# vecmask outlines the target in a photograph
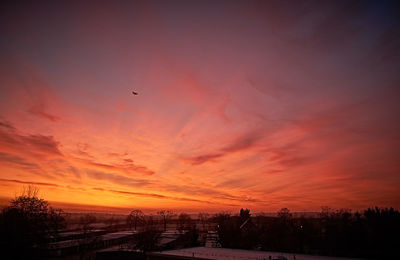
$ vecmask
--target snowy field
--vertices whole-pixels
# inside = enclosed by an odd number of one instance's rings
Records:
[[[353,258],[346,258],[334,257],[318,256],[298,254],[294,254],[264,251],[244,250],[237,249],[219,248],[193,247],[195,248],[189,248],[174,250],[163,251],[162,254],[174,255],[179,256],[192,256],[201,258],[205,258],[219,260],[238,259],[261,260],[269,260],[269,256],[271,256],[271,259],[279,259],[280,256],[284,256],[289,260],[356,260]]]

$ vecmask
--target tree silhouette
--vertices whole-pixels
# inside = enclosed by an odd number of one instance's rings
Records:
[[[243,209],[243,207],[240,211],[240,217],[241,223],[243,223],[250,218],[251,214],[250,215],[250,210],[246,208],[247,209]]]
[[[173,212],[168,210],[161,210],[157,212],[158,216],[159,214],[163,223],[163,227],[164,229],[162,230],[166,231],[167,223],[172,217],[173,216]]]
[[[79,222],[81,229],[82,233],[82,237],[79,241],[79,247],[80,259],[85,259],[88,252],[93,249],[96,243],[99,239],[98,237],[93,235],[94,228],[93,224],[96,223],[97,219],[94,215],[89,214],[85,214],[85,215],[80,217]]]
[[[158,230],[158,226],[153,216],[151,215],[143,218],[143,230],[136,235],[134,241],[134,248],[139,250],[143,252],[146,252],[151,251],[157,249],[158,245],[158,240],[159,242],[161,232]]]
[[[292,214],[291,214],[289,209],[287,208],[283,208],[277,212],[277,216],[282,219],[287,220],[289,220],[292,216]]]
[[[116,231],[118,222],[113,216],[110,217],[104,220],[104,223],[108,226],[105,228],[109,231]]]
[[[206,229],[206,226],[208,222],[209,218],[210,217],[208,213],[200,212],[198,215],[198,217],[202,226],[203,231],[207,230]]]
[[[82,231],[84,234],[88,234],[93,231],[94,227],[93,226],[94,223],[96,223],[97,219],[94,215],[88,214],[83,215],[85,216],[81,216],[79,220]]]
[[[61,210],[56,210],[51,207],[47,201],[38,197],[38,189],[34,187],[28,187],[22,194],[11,201],[10,206],[3,209],[0,215],[0,248],[3,253],[12,253],[16,258],[26,256],[32,257],[36,254],[39,247],[54,239],[60,229],[65,227],[65,221]]]
[[[374,208],[370,208],[364,211],[365,220],[367,228],[367,243],[368,247],[373,249],[372,255],[377,258],[383,258],[400,259],[400,241],[399,237],[400,231],[400,212],[392,208],[380,208],[376,207]]]
[[[181,232],[185,230],[189,230],[190,229],[192,224],[192,220],[190,216],[189,215],[185,213],[181,213],[178,218],[177,227],[177,229]]]
[[[140,225],[142,225],[144,222],[144,215],[142,211],[140,210],[132,210],[128,216],[127,218],[127,222],[131,230],[132,230],[132,226],[136,232],[137,229],[137,226]]]

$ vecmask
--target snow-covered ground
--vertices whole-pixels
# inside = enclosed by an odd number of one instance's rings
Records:
[[[247,250],[220,248],[195,247],[193,248],[189,248],[174,250],[163,251],[162,254],[174,255],[181,256],[192,256],[201,258],[205,258],[219,260],[230,260],[228,259],[237,260],[269,260],[271,255],[271,259],[279,259],[280,256],[284,256],[289,260],[356,260],[353,258],[344,258],[334,257],[318,256],[298,254],[284,253],[263,251]]]

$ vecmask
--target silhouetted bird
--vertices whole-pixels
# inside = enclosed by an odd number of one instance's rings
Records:
[[[138,93],[133,91],[132,92],[133,95],[138,95]]]

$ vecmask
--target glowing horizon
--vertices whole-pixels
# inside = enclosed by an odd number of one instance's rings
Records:
[[[321,207],[360,209],[376,206],[400,208],[400,123],[399,58],[400,28],[395,8],[389,2],[294,2],[287,4],[276,2],[207,2],[152,1],[129,3],[121,2],[91,4],[43,1],[39,3],[6,4],[1,11],[0,30],[2,36],[0,53],[0,197],[10,198],[20,191],[22,186],[31,184],[39,187],[42,198],[54,202],[110,207],[199,211],[236,211],[244,206],[254,212],[275,211],[285,206],[293,211],[319,211]]]

